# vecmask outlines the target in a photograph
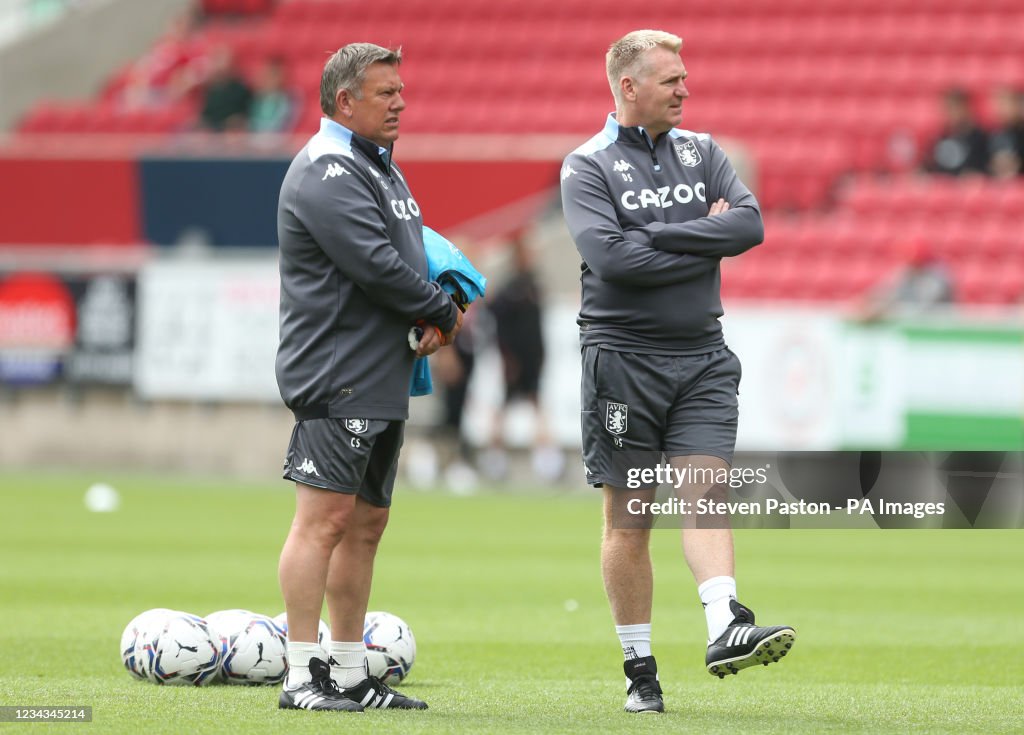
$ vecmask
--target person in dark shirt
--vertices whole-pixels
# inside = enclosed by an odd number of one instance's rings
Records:
[[[536,404],[539,389],[540,376],[544,361],[544,345],[542,331],[542,301],[540,285],[529,260],[529,254],[523,241],[517,238],[514,242],[515,270],[511,277],[491,301],[489,307],[496,321],[496,338],[505,368],[506,400],[524,398]]]
[[[902,245],[903,266],[888,279],[869,293],[860,308],[858,316],[861,322],[876,322],[895,315],[909,316],[927,313],[940,306],[955,303],[955,289],[951,275],[928,241],[916,237]]]
[[[231,50],[225,47],[216,51],[212,56],[210,70],[204,90],[200,121],[203,128],[217,132],[244,130],[247,126],[253,98],[252,90],[235,69],[234,60]]]
[[[1001,87],[993,94],[993,105],[997,120],[997,126],[989,139],[990,157],[989,167],[992,175],[998,178],[1010,178],[1024,174],[1024,92],[1007,87]]]
[[[565,457],[552,440],[548,419],[540,400],[541,377],[545,359],[545,348],[542,323],[544,310],[542,290],[533,263],[533,257],[523,235],[520,231],[512,238],[511,249],[514,260],[514,268],[510,278],[489,302],[488,307],[494,319],[495,340],[502,359],[505,385],[504,407],[496,412],[490,446],[483,469],[494,479],[503,479],[507,470],[507,458],[504,450],[505,408],[517,401],[530,403],[534,418],[534,448],[531,459],[533,473],[546,482],[555,482],[564,473]]]
[[[646,512],[657,488],[656,471],[678,471],[678,499],[690,508],[727,498],[739,416],[740,359],[725,345],[721,326],[720,259],[742,254],[764,240],[760,207],[711,135],[681,129],[688,74],[680,56],[682,38],[662,31],[639,30],[611,44],[605,66],[617,110],[606,119],[603,130],[566,157],[561,173],[563,214],[581,258],[581,422],[586,482],[603,488],[605,521],[601,551],[602,573],[624,659],[628,712],[663,712],[664,704],[651,638],[653,575],[649,547],[654,514]],[[707,623],[706,671],[720,677],[786,656],[796,637],[790,626],[756,626],[753,611],[738,602],[732,533],[727,513],[681,515],[683,553],[695,580]]]
[[[944,96],[944,107],[946,121],[941,132],[929,149],[925,167],[929,172],[951,175],[958,175],[974,173],[985,173],[988,169],[989,154],[988,137],[976,121],[971,110],[970,97],[966,91],[959,89],[951,89]]]
[[[295,515],[280,558],[279,576],[288,619],[288,675],[279,699],[280,708],[345,711],[388,708],[426,709],[426,703],[395,691],[368,672],[363,627],[371,588],[375,554],[387,524],[408,411],[414,361],[452,343],[462,321],[462,312],[429,274],[420,209],[392,155],[405,105],[399,68],[402,52],[366,43],[350,43],[327,60],[320,84],[321,129],[294,158],[282,183],[278,209],[279,264],[281,279],[280,322],[276,374],[282,398],[296,418],[281,475],[296,485]],[[329,651],[318,645],[317,621],[325,599],[331,620]]]

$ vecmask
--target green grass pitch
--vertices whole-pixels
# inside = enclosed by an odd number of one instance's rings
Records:
[[[757,667],[720,681],[703,670],[705,624],[692,581],[678,551],[677,531],[654,532],[656,579],[654,639],[668,711],[663,717],[626,715],[620,656],[598,570],[600,506],[597,492],[562,495],[484,493],[466,498],[400,489],[378,561],[371,608],[392,611],[409,621],[418,639],[418,660],[403,689],[431,703],[428,712],[373,711],[362,715],[278,711],[276,688],[164,688],[132,680],[121,666],[117,649],[122,628],[138,611],[169,606],[201,614],[238,606],[274,615],[283,609],[276,581],[276,560],[290,520],[293,496],[285,482],[250,484],[152,476],[0,472],[0,705],[92,705],[92,724],[0,724],[4,732],[190,733],[525,733],[609,731],[727,733],[1024,732],[1024,540],[1019,531],[738,531],[739,593],[765,623],[793,624],[799,635],[791,656],[767,668]],[[87,485],[109,481],[122,493],[122,508],[113,514],[89,514],[81,501]]]

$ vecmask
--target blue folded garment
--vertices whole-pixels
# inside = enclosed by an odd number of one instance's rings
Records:
[[[410,389],[410,396],[417,396],[428,395],[432,393],[432,381],[429,363],[427,357],[420,357],[415,360]]]
[[[463,309],[477,299],[485,295],[487,279],[481,274],[455,245],[431,228],[423,226],[424,247],[428,263],[428,278],[438,283],[456,302]],[[420,357],[415,362],[410,388],[410,396],[429,395],[432,391],[432,383],[429,365],[427,357]]]
[[[428,263],[428,278],[438,283],[463,306],[470,304],[477,298],[484,297],[487,279],[481,274],[455,245],[438,233],[427,227],[423,227],[424,245]]]

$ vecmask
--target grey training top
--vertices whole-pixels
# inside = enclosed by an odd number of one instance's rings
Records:
[[[620,126],[611,114],[603,130],[567,157],[561,170],[563,211],[568,227],[582,258],[582,303],[578,319],[582,343],[647,354],[697,354],[712,351],[724,345],[719,317],[723,314],[720,296],[720,258],[744,252],[763,241],[763,226],[757,201],[738,177],[724,153],[709,135],[674,128],[653,142],[644,128]],[[728,212],[709,218],[709,204],[723,198],[731,205]]]
[[[276,362],[277,381],[284,402],[299,419],[325,417],[401,420],[408,418],[409,392],[414,356],[406,338],[410,327],[420,318],[449,332],[455,324],[457,307],[436,283],[428,282],[420,212],[398,167],[390,159],[390,152],[325,117],[320,130],[295,157],[282,184],[278,213],[281,287],[279,347]]]

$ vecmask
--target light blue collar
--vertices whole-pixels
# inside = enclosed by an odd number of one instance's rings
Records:
[[[352,130],[332,119],[324,117],[321,118],[320,131],[324,136],[337,140],[350,147],[353,136],[357,134]],[[386,167],[390,167],[390,149],[383,147],[377,146],[378,153]]]
[[[320,132],[326,137],[338,140],[349,146],[354,132],[337,122],[329,118],[321,117]]]
[[[604,135],[611,139],[613,141],[617,140],[619,132],[620,126],[615,117],[615,112],[609,113],[603,131]]]
[[[654,139],[646,129],[642,126],[622,126],[617,120],[614,112],[609,114],[602,132],[607,137],[614,142],[619,141],[621,138],[628,143],[633,136],[632,132],[623,139],[621,131],[637,131],[636,137],[640,140],[644,141],[650,146],[654,144]]]

